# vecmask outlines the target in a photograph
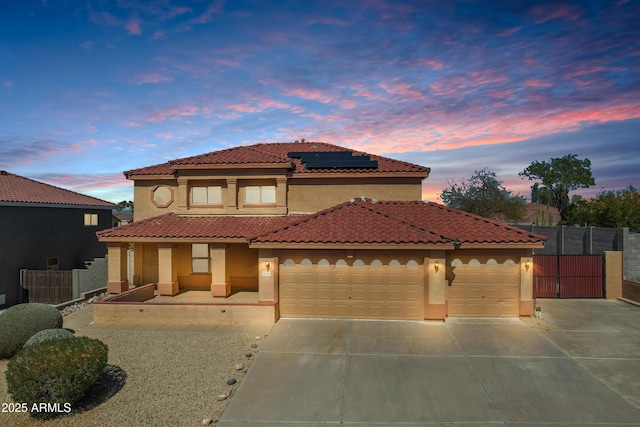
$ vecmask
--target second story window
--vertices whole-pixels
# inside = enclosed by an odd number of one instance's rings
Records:
[[[276,187],[272,185],[264,185],[262,186],[249,186],[245,187],[245,204],[276,204]]]
[[[222,204],[222,190],[220,186],[200,186],[196,187],[191,187],[191,205],[218,205]]]
[[[85,213],[84,216],[84,225],[87,226],[97,226],[98,224],[98,214],[96,213]]]

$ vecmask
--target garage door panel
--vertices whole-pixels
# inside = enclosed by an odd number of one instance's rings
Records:
[[[371,259],[364,259],[364,267],[360,261],[358,268],[352,265],[355,261],[336,266],[337,257],[323,257],[331,262],[329,266],[318,267],[317,263],[320,258],[306,257],[311,260],[311,266],[300,266],[302,257],[291,257],[296,264],[280,265],[280,312],[283,317],[327,317],[352,318],[423,319],[424,313],[422,267],[407,269],[404,264],[399,267],[397,261],[392,269],[388,268],[388,259],[378,258],[374,268],[370,265]]]
[[[518,317],[520,308],[519,267],[505,265],[506,258],[487,264],[489,257],[475,256],[465,257],[462,264],[453,268],[454,277],[450,285],[447,289],[448,297],[448,316],[499,317]],[[476,260],[472,264],[471,259]]]

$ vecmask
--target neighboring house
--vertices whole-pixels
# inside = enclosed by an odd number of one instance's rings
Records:
[[[22,302],[23,293],[19,285],[19,270],[24,269],[45,270],[49,269],[70,270],[74,268],[84,268],[85,261],[106,255],[106,244],[97,241],[95,233],[111,226],[113,204],[96,198],[84,195],[36,181],[0,170],[0,307],[7,307]]]
[[[542,248],[545,237],[434,203],[421,201],[422,181],[428,177],[430,168],[318,142],[256,144],[228,149],[125,172],[126,177],[134,181],[135,223],[99,232],[99,241],[107,243],[109,254],[109,291],[116,294],[127,290],[126,250],[131,241],[135,246],[135,285],[155,283],[160,295],[174,296],[185,291],[202,290],[210,292],[209,303],[219,304],[240,291],[255,295],[254,305],[269,306],[271,323],[282,317],[318,317],[404,319],[444,319],[448,316],[516,316],[533,314],[532,279],[532,248]]]
[[[133,220],[133,215],[131,212],[119,211],[114,211],[113,214],[113,227],[115,227],[127,224],[132,222]]]

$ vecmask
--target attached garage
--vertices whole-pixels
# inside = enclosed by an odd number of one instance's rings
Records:
[[[328,254],[297,253],[281,253],[279,269],[279,298],[280,316],[285,317],[390,319],[424,319],[424,275],[423,260],[417,257],[361,256],[339,258]]]
[[[479,253],[470,255],[449,257],[448,266],[449,270],[448,303],[448,316],[479,317],[518,317],[520,308],[520,276],[519,259],[507,256],[489,256]]]

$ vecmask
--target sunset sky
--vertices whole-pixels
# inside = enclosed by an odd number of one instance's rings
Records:
[[[297,140],[323,141],[430,167],[432,176],[423,184],[423,198],[436,201],[449,180],[460,181],[487,166],[514,192],[529,197],[531,183],[517,176],[532,161],[573,154],[591,159],[596,186],[576,193],[590,197],[601,191],[640,185],[640,0],[561,1],[489,0],[362,1],[126,0],[26,0],[1,3],[0,10],[0,169],[114,202],[133,199],[133,183],[124,178],[122,171],[239,145]]]

